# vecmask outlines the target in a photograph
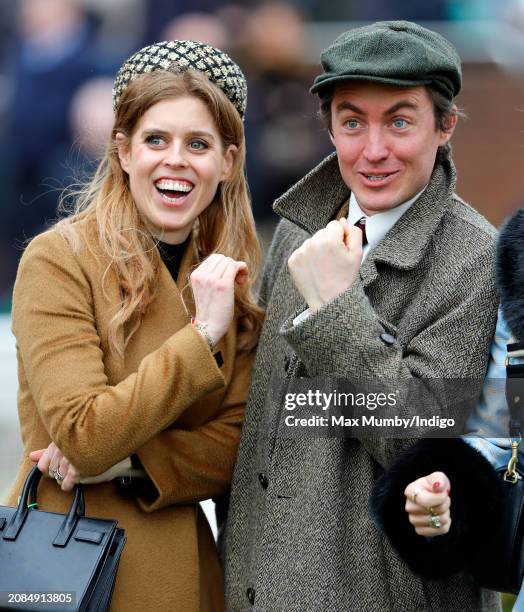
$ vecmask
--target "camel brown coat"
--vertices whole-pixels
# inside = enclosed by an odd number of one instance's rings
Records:
[[[111,610],[128,612],[149,610],[218,612],[223,609],[222,576],[211,531],[197,502],[223,493],[229,486],[240,432],[251,365],[251,356],[236,356],[236,329],[232,327],[218,345],[224,363],[220,368],[205,341],[190,323],[190,316],[181,298],[195,250],[192,242],[186,250],[176,285],[163,263],[159,275],[157,294],[121,359],[109,350],[108,326],[120,297],[116,278],[108,274],[104,294],[102,279],[108,264],[98,251],[96,233],[80,223],[83,245],[77,253],[55,229],[40,235],[31,242],[21,260],[14,292],[13,329],[17,343],[19,390],[18,403],[24,456],[7,504],[15,505],[23,482],[32,465],[28,457],[30,451],[46,447],[52,439],[83,475],[96,475],[136,452],[159,492],[154,503],[120,497],[113,482],[85,486],[87,515],[117,519],[126,532],[127,542],[121,560]],[[62,512],[69,508],[72,495],[62,492],[54,481],[44,477],[38,491],[40,509]]]

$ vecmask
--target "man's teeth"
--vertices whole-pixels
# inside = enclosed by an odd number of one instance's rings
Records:
[[[366,175],[366,177],[368,180],[375,181],[382,180],[388,177],[391,174],[387,174],[383,175]]]
[[[155,184],[158,189],[173,191],[185,192],[187,193],[191,191],[193,187],[186,183],[181,183],[176,181],[166,180],[165,179],[159,181]]]

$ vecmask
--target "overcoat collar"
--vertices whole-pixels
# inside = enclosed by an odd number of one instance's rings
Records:
[[[400,269],[411,269],[418,265],[449,204],[449,199],[453,194],[456,181],[456,172],[452,160],[447,160],[436,165],[427,187],[421,196],[389,231],[384,238],[369,254],[361,268],[361,276],[365,286],[377,277],[376,262],[380,261]],[[312,234],[325,227],[330,220],[336,217],[337,212],[349,198],[351,192],[342,179],[339,168],[337,154],[333,153],[323,161],[275,202],[274,207],[275,212]]]

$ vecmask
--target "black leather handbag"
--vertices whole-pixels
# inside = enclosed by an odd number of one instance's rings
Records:
[[[524,404],[524,365],[509,364],[509,357],[514,356],[521,356],[524,349],[524,344],[511,343],[507,345],[508,357],[506,364],[506,396],[510,417],[509,429],[512,453],[508,465],[496,471],[501,485],[497,502],[499,519],[496,525],[489,525],[486,529],[486,533],[478,537],[487,543],[488,550],[497,551],[495,558],[491,559],[489,564],[474,564],[472,574],[478,584],[486,589],[517,594],[521,589],[524,576],[524,473],[518,462],[518,451],[524,429],[524,417],[522,405]]]
[[[117,527],[117,521],[86,517],[83,491],[81,485],[76,486],[74,500],[67,515],[36,510],[37,487],[42,474],[35,466],[26,479],[17,508],[0,506],[0,610],[91,612],[108,610],[115,582],[120,557],[125,543],[124,530]]]

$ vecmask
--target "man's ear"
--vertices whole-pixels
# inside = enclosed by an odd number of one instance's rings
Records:
[[[115,136],[115,142],[117,147],[121,168],[129,175],[130,155],[130,146],[129,139],[121,132],[117,132]]]
[[[221,180],[226,180],[231,178],[232,173],[234,166],[235,159],[238,152],[238,148],[235,144],[230,144],[224,154],[224,164],[222,170],[221,176]]]
[[[440,132],[439,146],[445,145],[450,139],[454,131],[458,121],[458,109],[456,105],[453,105],[448,116],[446,117],[445,122],[446,124],[445,129],[441,129]]]

